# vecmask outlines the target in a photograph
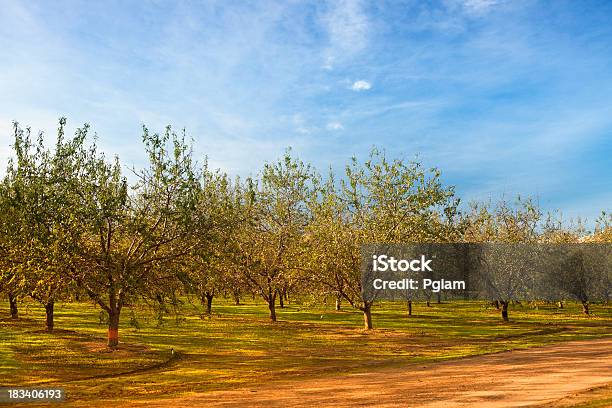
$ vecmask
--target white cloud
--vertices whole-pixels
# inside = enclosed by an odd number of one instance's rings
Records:
[[[371,83],[364,80],[359,80],[355,82],[354,82],[351,88],[352,90],[357,91],[367,90],[371,89]]]
[[[331,121],[333,122],[329,122],[326,126],[326,129],[330,131],[335,131],[344,130],[344,126],[339,122],[335,121]]]

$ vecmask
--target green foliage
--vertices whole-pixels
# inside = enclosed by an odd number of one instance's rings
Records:
[[[53,147],[46,146],[42,133],[33,138],[30,129],[14,125],[14,156],[0,185],[0,288],[12,298],[29,296],[44,304],[87,296],[103,310],[109,327],[109,345],[116,346],[121,309],[142,300],[158,310],[161,316],[178,309],[180,295],[195,295],[208,305],[212,298],[229,294],[237,300],[253,293],[266,301],[271,319],[276,320],[276,304],[298,297],[339,299],[364,312],[366,327],[371,327],[371,303],[361,299],[360,245],[367,243],[468,242],[610,242],[610,217],[603,213],[592,236],[579,224],[569,229],[554,213],[545,218],[535,201],[518,199],[516,203],[474,204],[462,214],[454,188],[443,183],[439,169],[425,169],[421,163],[389,158],[375,148],[364,162],[352,158],[340,178],[330,172],[326,178],[288,151],[278,160],[265,165],[257,178],[231,179],[223,172],[210,170],[207,161],[198,164],[185,131],[178,133],[167,127],[161,135],[143,127],[142,140],[148,163],[145,167],[131,169],[133,177],[125,177],[119,157],[109,160],[90,139],[89,125],[78,128],[72,138],[65,136],[66,120],[61,118]]]
[[[454,188],[444,187],[440,179],[440,172],[435,169],[425,170],[419,162],[406,163],[402,160],[388,160],[384,153],[373,149],[368,160],[361,164],[354,158],[348,166],[340,188],[335,187],[333,174],[310,202],[313,218],[308,228],[305,256],[305,264],[309,264],[312,284],[320,287],[323,293],[332,293],[365,313],[365,326],[371,328],[370,312],[371,304],[362,298],[360,263],[360,245],[370,243],[433,242],[450,242],[454,237],[453,218],[457,211],[458,200],[454,196]]]

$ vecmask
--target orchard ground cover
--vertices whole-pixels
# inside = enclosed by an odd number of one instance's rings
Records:
[[[134,305],[122,315],[122,342],[117,350],[111,351],[105,344],[106,325],[94,305],[86,303],[59,303],[56,307],[56,329],[51,333],[44,332],[44,310],[35,303],[23,302],[19,319],[9,319],[8,304],[0,303],[0,377],[4,386],[65,386],[70,401],[74,404],[112,399],[128,401],[168,397],[270,383],[277,381],[333,377],[342,374],[363,372],[374,368],[401,367],[444,360],[570,341],[612,336],[612,306],[593,305],[591,316],[582,315],[580,305],[568,303],[561,309],[554,304],[512,304],[511,322],[505,324],[499,320],[499,311],[485,302],[445,302],[431,305],[415,304],[412,317],[407,316],[406,305],[385,301],[373,309],[375,330],[361,329],[362,313],[351,309],[337,311],[331,306],[292,303],[279,310],[279,322],[269,322],[267,304],[252,301],[238,306],[222,299],[216,300],[210,317],[194,299],[182,298],[174,313],[162,315],[154,313],[144,305]]]

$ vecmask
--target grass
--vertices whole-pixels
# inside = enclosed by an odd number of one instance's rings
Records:
[[[211,318],[204,316],[200,306],[185,300],[179,318],[169,314],[160,322],[150,311],[140,306],[123,310],[120,331],[121,349],[110,352],[104,345],[106,329],[99,319],[99,309],[87,303],[63,303],[56,306],[56,332],[44,333],[44,310],[32,303],[21,304],[19,320],[9,320],[7,303],[0,303],[0,385],[65,387],[70,401],[76,404],[114,398],[129,400],[230,388],[252,383],[330,375],[340,373],[364,371],[375,366],[388,366],[420,363],[542,345],[560,341],[585,339],[612,335],[612,306],[593,305],[593,316],[584,316],[576,304],[568,304],[563,310],[551,305],[514,305],[510,311],[511,323],[502,323],[498,311],[482,302],[457,302],[415,306],[414,316],[407,317],[404,304],[386,302],[375,308],[373,315],[375,331],[362,330],[362,313],[348,309],[338,312],[329,307],[310,307],[294,304],[278,310],[279,323],[268,322],[266,305],[252,302],[237,307],[216,298]],[[177,358],[169,362],[171,348],[177,351]]]

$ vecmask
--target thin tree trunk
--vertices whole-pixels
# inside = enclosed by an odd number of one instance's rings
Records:
[[[284,308],[284,297],[283,293],[279,290],[277,290],[277,294],[279,299],[279,304],[280,308]]]
[[[119,340],[119,325],[120,309],[116,307],[111,306],[109,313],[108,339],[108,347],[113,349],[117,348]]]
[[[10,313],[12,319],[17,319],[18,317],[18,308],[17,297],[13,295],[14,294],[9,292],[8,297],[9,297]]]
[[[562,301],[559,301],[558,304],[558,308],[563,309],[564,307],[564,305]]]
[[[509,302],[507,301],[501,301],[502,310],[501,312],[502,318],[504,322],[508,322],[509,321],[508,314],[508,306]]]
[[[212,303],[214,296],[214,291],[212,292],[206,291],[203,296],[201,300],[202,302],[206,307],[206,314],[211,315],[212,313]]]
[[[498,311],[500,308],[500,302],[498,300],[494,300],[496,301],[493,301],[493,304]]]
[[[159,303],[160,309],[162,311],[165,313],[169,312],[168,311],[163,297],[161,294],[157,294],[156,297],[157,302]]]
[[[363,309],[364,317],[364,327],[366,330],[370,330],[373,328],[372,321],[371,309],[371,305],[365,305]]]
[[[582,301],[582,306],[583,312],[585,315],[589,315],[590,314],[589,305],[588,301]]]
[[[441,298],[441,292],[438,292],[437,295],[437,304],[441,304],[442,303]]]
[[[234,290],[233,293],[235,304],[236,306],[240,305],[240,292],[238,290]]]
[[[341,299],[338,295],[338,297],[336,297],[335,304],[335,309],[336,311],[340,311],[341,309]]]
[[[428,300],[427,299],[426,305],[427,307],[431,307],[430,301]]]
[[[408,311],[408,316],[412,316],[412,302],[410,299],[407,303]]]
[[[52,299],[45,304],[46,322],[46,330],[49,332],[53,331],[54,325],[54,300]]]
[[[275,291],[271,291],[270,296],[269,294],[268,301],[269,315],[270,319],[272,322],[276,322],[277,320],[276,312],[275,307],[275,303],[276,293]]]

